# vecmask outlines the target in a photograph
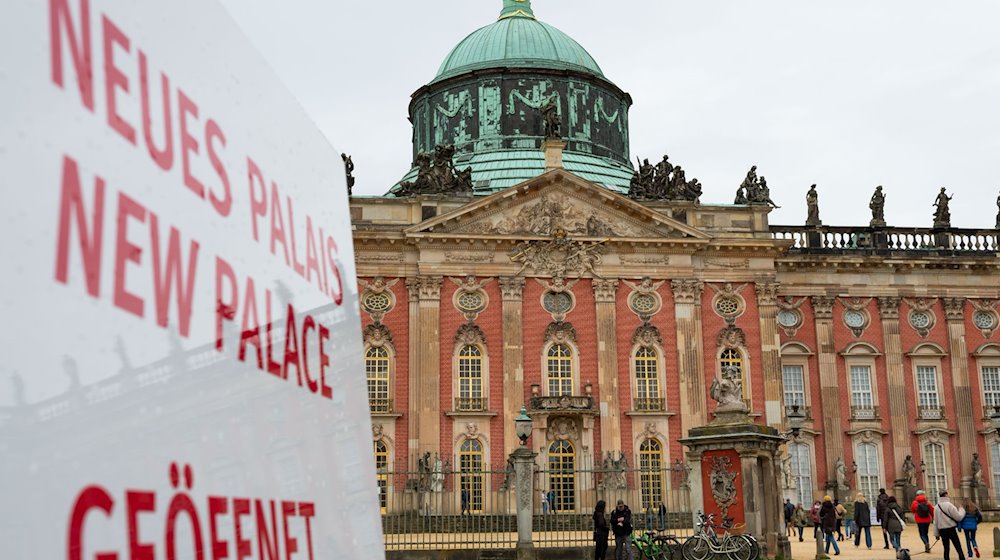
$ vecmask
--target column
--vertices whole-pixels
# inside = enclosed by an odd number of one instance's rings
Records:
[[[686,433],[692,427],[705,425],[707,423],[706,400],[707,393],[703,371],[704,357],[701,315],[701,297],[704,286],[702,282],[695,279],[681,279],[670,282],[674,296],[677,336],[679,377],[680,383],[680,416],[682,433]]]
[[[504,451],[505,455],[519,446],[519,441],[513,428],[515,416],[522,405],[526,405],[524,388],[523,321],[523,289],[525,281],[523,277],[500,277],[499,282],[502,299],[503,389],[502,411],[503,415]]]
[[[878,303],[884,339],[888,386],[888,398],[891,429],[891,442],[894,452],[894,464],[887,467],[887,472],[892,476],[901,471],[904,458],[913,453],[908,425],[909,415],[907,409],[908,400],[904,382],[905,377],[899,317],[900,297],[879,297]],[[892,484],[889,479],[886,484]]]
[[[758,453],[756,449],[743,448],[738,450],[741,466],[740,470],[742,479],[745,521],[747,530],[752,534],[767,537],[765,533],[766,525],[764,520],[766,515],[765,498],[762,478],[764,474],[758,467]],[[771,496],[775,499],[780,496]]]
[[[535,459],[536,455],[527,448],[519,445],[512,453],[515,470],[516,513],[518,538],[517,543],[517,558],[521,559],[534,558],[530,551],[533,547],[532,539],[533,501],[534,490],[533,485]]]
[[[827,483],[831,482],[829,474],[833,472],[833,463],[837,457],[844,457],[844,449],[842,433],[847,424],[842,421],[839,404],[842,400],[837,372],[837,362],[833,326],[833,306],[835,298],[827,296],[813,296],[811,300],[814,313],[817,338],[820,381],[820,392],[823,405],[823,428],[826,451],[827,469]]]
[[[965,298],[943,298],[949,339],[949,353],[951,361],[951,369],[955,398],[954,403],[960,454],[960,465],[955,470],[961,474],[960,486],[964,495],[969,495],[967,489],[971,486],[972,478],[971,462],[973,453],[976,452],[976,438],[977,428],[974,420],[968,363],[968,353],[966,345],[964,316]]]
[[[616,338],[616,292],[619,281],[615,279],[601,279],[595,278],[592,283],[595,297],[597,330],[598,380],[600,391],[601,450],[605,453],[611,450],[623,450],[622,439],[630,436],[621,433],[621,418],[622,410],[619,394],[618,360]]]
[[[755,283],[759,316],[762,358],[761,368],[763,372],[766,424],[781,430],[784,416],[783,403],[783,378],[780,359],[780,337],[776,318],[777,310],[777,292],[779,283],[771,281]]]
[[[406,415],[408,427],[408,468],[416,470],[416,461],[420,454],[420,438],[419,409],[421,400],[420,365],[420,318],[419,295],[422,278],[405,278],[408,295],[408,331],[409,339],[408,380],[408,393],[409,403],[407,411],[403,411]]]
[[[411,374],[410,382],[417,385],[418,398],[411,406],[411,413],[417,416],[418,431],[417,450],[418,454],[440,452],[440,292],[442,277],[420,277],[413,280],[417,288],[417,327],[413,332],[419,332],[419,341],[415,353],[411,345],[411,362],[417,365],[416,375]]]

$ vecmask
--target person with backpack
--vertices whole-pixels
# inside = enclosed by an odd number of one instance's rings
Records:
[[[790,499],[786,498],[783,508],[784,519],[786,527],[786,536],[794,536],[793,517],[795,510],[795,508]]]
[[[897,502],[895,496],[888,496],[883,514],[882,526],[889,536],[889,541],[893,548],[898,552],[901,547],[901,535],[905,527],[905,523],[903,520],[904,512]]]
[[[852,538],[855,532],[854,515],[854,502],[848,499],[844,502],[843,506],[845,510],[844,519],[844,532],[845,538],[850,539]]]
[[[888,549],[889,547],[888,531],[885,529],[884,518],[885,509],[889,498],[884,488],[880,488],[878,497],[876,503],[876,520],[881,528],[884,540],[884,549]]]
[[[870,550],[872,545],[871,530],[871,520],[870,507],[866,502],[863,494],[859,492],[853,505],[853,521],[855,526],[854,541],[854,546],[858,547],[860,543],[861,533],[865,533],[866,546]]]
[[[956,506],[951,502],[947,491],[940,491],[937,507],[938,514],[934,518],[935,536],[943,541],[944,553],[944,560],[950,560],[950,552],[951,544],[955,547],[959,560],[965,560],[965,556],[957,534],[957,527],[962,521],[966,514],[965,510]]]
[[[834,555],[840,555],[839,545],[834,537],[837,527],[837,514],[836,509],[830,496],[825,496],[819,512],[820,524],[824,535],[825,547],[824,553],[829,554],[831,543],[834,549]]]
[[[923,542],[926,552],[930,552],[930,545],[928,533],[929,528],[934,519],[934,506],[928,501],[924,491],[920,490],[911,505],[911,510],[914,516],[914,520],[917,525],[921,541]]]
[[[966,544],[969,558],[972,558],[974,553],[976,558],[980,558],[980,554],[976,540],[977,526],[984,520],[981,512],[976,504],[973,500],[966,498],[963,503],[965,514],[959,526],[965,535]]]
[[[809,523],[809,516],[802,504],[798,504],[793,515],[793,523],[797,530],[799,542],[803,542],[804,527]]]

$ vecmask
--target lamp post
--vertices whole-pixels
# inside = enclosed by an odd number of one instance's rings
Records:
[[[791,439],[797,440],[800,436],[801,430],[805,422],[806,416],[799,404],[794,404],[790,406],[790,410],[786,414],[786,416],[790,430]]]
[[[527,441],[532,431],[532,420],[523,405],[519,414],[514,420],[516,434],[520,441],[520,446],[511,453],[515,470],[516,509],[518,534],[517,549],[518,558],[530,558],[532,549],[532,521],[533,507],[532,503],[533,489],[533,472],[534,460],[537,454],[531,451],[527,446]]]

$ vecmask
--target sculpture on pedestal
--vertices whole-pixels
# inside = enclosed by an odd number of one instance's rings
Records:
[[[553,94],[542,107],[542,111],[544,126],[544,136],[546,140],[557,140],[561,139],[560,130],[560,117],[556,101],[557,97]]]
[[[668,156],[664,155],[662,160],[654,166],[646,159],[641,161],[631,180],[628,196],[633,199],[642,200],[670,200],[698,202],[702,193],[702,186],[697,179],[687,180],[685,172],[681,166],[675,166],[669,162]]]
[[[819,217],[818,196],[815,183],[809,189],[806,196],[807,208],[807,213],[806,226],[818,226],[822,224]]]
[[[982,486],[983,480],[983,468],[981,462],[980,462],[978,453],[973,453],[971,465],[972,475],[972,486],[977,487]]]
[[[757,168],[755,164],[748,172],[745,178],[738,189],[736,198],[733,204],[765,204],[775,208],[780,208],[770,198],[768,186],[764,177],[758,177],[756,171]]]
[[[885,198],[882,185],[877,187],[871,198],[869,206],[872,212],[872,219],[870,223],[870,227],[884,227],[886,224],[884,217],[884,210]]]
[[[907,455],[902,466],[903,473],[903,477],[905,480],[908,487],[916,487],[916,467],[910,455]]]
[[[399,190],[394,193],[398,196],[408,196],[432,194],[439,194],[463,196],[473,195],[471,167],[458,172],[453,162],[453,157],[456,150],[453,145],[437,145],[433,152],[421,152],[417,154],[414,164],[418,169],[418,175],[414,181],[401,183]]]
[[[439,455],[436,452],[431,477],[431,492],[439,493],[443,491],[444,476],[443,469],[443,463]]]
[[[952,198],[947,195],[943,186],[935,199],[934,205],[935,206],[934,221],[934,228],[947,228],[951,227],[950,220],[950,215],[949,202]]]
[[[723,367],[720,375],[714,379],[710,388],[710,394],[712,398],[718,402],[717,413],[734,412],[747,412],[747,407],[743,401],[742,382],[742,377],[738,367],[731,365]]]
[[[842,458],[838,457],[835,464],[835,469],[838,492],[843,494],[850,491],[850,487],[847,481],[846,472],[846,466]]]

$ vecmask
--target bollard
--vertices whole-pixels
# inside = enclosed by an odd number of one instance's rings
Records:
[[[1000,528],[995,527],[993,530],[994,549],[993,553],[993,557],[1000,557]]]
[[[815,560],[829,560],[830,557],[824,552],[824,533],[818,526],[814,529],[816,541],[816,553]]]

